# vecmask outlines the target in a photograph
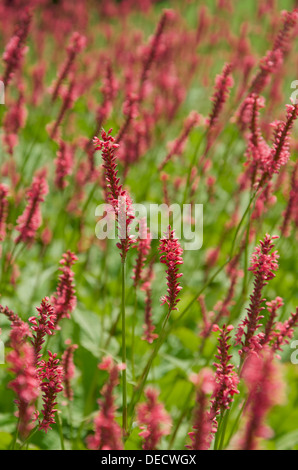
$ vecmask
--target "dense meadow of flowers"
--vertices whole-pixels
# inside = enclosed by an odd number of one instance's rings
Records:
[[[295,335],[298,324],[298,148],[297,133],[298,103],[295,82],[298,78],[297,46],[298,28],[298,2],[293,0],[234,1],[82,0],[4,0],[0,4],[1,77],[6,103],[0,105],[0,337],[3,355],[0,367],[0,449],[191,450],[215,450],[298,449],[298,356]],[[197,231],[196,206],[203,203],[203,242],[201,248],[190,250],[175,229],[172,213],[166,228],[153,237],[147,218],[137,218],[134,203],[192,207],[186,222]],[[107,218],[117,226],[118,239],[100,237],[97,228],[105,216],[97,208],[108,203]]]

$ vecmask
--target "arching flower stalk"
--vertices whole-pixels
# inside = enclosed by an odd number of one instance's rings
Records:
[[[107,185],[105,193],[106,195],[106,202],[112,206],[118,226],[118,238],[121,240],[116,244],[120,251],[122,263],[121,264],[121,310],[122,332],[122,362],[126,364],[126,324],[125,301],[126,258],[129,249],[134,242],[130,234],[130,226],[134,218],[134,213],[130,196],[120,183],[120,178],[117,176],[118,172],[115,152],[119,147],[115,139],[111,136],[112,128],[107,133],[102,129],[102,140],[94,137],[95,150],[101,150],[103,161],[103,166]],[[123,433],[126,434],[127,430],[127,398],[126,369],[123,369],[122,376],[123,385],[122,390],[123,409],[122,420]]]

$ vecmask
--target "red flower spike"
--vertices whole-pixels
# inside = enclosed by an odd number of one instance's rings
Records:
[[[10,335],[10,343],[12,350],[7,356],[7,361],[9,365],[9,370],[13,373],[15,377],[8,385],[15,393],[17,397],[16,402],[18,409],[17,415],[19,419],[19,425],[18,427],[20,435],[25,439],[33,428],[33,420],[35,409],[35,403],[39,395],[39,381],[36,375],[36,370],[34,364],[34,348],[25,341],[30,335],[30,327],[15,316],[12,325],[12,329]],[[13,319],[11,311],[9,317]]]
[[[44,197],[48,192],[48,185],[46,179],[46,169],[40,169],[35,175],[31,186],[27,192],[27,205],[22,215],[17,220],[17,224],[16,230],[20,232],[19,236],[16,238],[15,243],[23,242],[29,245],[33,243],[37,229],[40,227],[42,220],[40,207],[40,203],[44,201]]]
[[[166,272],[167,276],[167,284],[168,288],[167,290],[168,294],[161,298],[162,304],[168,303],[169,308],[169,312],[177,309],[176,306],[180,300],[178,297],[179,293],[182,288],[179,282],[179,278],[181,278],[183,274],[178,272],[179,266],[183,264],[183,257],[182,259],[183,250],[179,242],[174,236],[174,229],[173,231],[169,225],[168,230],[169,231],[165,234],[164,238],[160,240],[159,250],[161,254],[160,261],[161,263],[166,264],[167,268]]]
[[[43,393],[42,399],[43,403],[43,410],[42,408],[43,419],[39,421],[39,429],[44,430],[46,434],[51,429],[51,425],[55,423],[55,414],[57,411],[56,407],[57,403],[57,396],[63,389],[63,368],[59,364],[59,359],[57,359],[57,354],[53,354],[48,350],[49,361],[40,361],[39,366],[39,377],[41,381],[40,387]]]
[[[158,402],[158,392],[151,388],[147,388],[145,391],[146,402],[138,405],[137,410],[137,422],[142,431],[138,434],[143,438],[143,443],[142,448],[145,450],[156,450],[162,436],[170,434],[171,423],[171,419],[164,408],[163,404]]]
[[[31,316],[28,321],[31,323],[31,328],[34,332],[33,337],[31,341],[34,351],[35,359],[35,366],[38,367],[40,360],[42,356],[41,351],[43,344],[44,344],[46,335],[52,335],[55,328],[55,317],[54,309],[50,303],[48,297],[45,297],[42,301],[40,307],[36,307],[37,312],[39,313],[39,317]]]
[[[100,410],[94,421],[95,432],[93,436],[88,436],[87,441],[88,448],[94,450],[122,450],[123,446],[121,436],[122,433],[119,425],[115,419],[116,406],[115,405],[114,393],[113,393],[119,382],[119,371],[123,369],[123,365],[115,365],[111,357],[105,357],[99,367],[99,369],[108,371],[109,375],[108,381],[106,382],[101,391],[102,398],[98,402]]]
[[[262,242],[260,240],[260,245],[256,247],[251,259],[251,265],[249,269],[255,275],[253,292],[250,298],[250,304],[247,310],[247,316],[241,323],[238,328],[236,336],[236,344],[242,344],[242,348],[239,352],[239,354],[247,354],[249,351],[262,349],[262,342],[264,338],[264,333],[255,334],[260,327],[260,321],[263,317],[260,312],[265,308],[261,305],[264,301],[262,295],[262,291],[269,281],[275,277],[275,272],[278,268],[278,258],[277,251],[271,252],[274,247],[272,241],[279,237],[275,236],[271,236],[267,234]]]

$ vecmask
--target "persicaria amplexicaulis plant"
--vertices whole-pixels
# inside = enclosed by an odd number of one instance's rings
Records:
[[[298,325],[297,260],[298,200],[297,83],[291,70],[297,70],[298,1],[292,1],[292,10],[280,12],[282,1],[262,0],[241,15],[239,2],[216,0],[163,2],[174,9],[161,11],[157,0],[63,1],[0,1],[2,61],[0,87],[1,148],[0,167],[0,403],[0,449],[25,449],[165,450],[198,450],[295,448],[295,419],[295,407],[298,401],[295,373],[297,358],[296,329]],[[282,407],[279,391],[287,384],[286,406]],[[102,212],[98,225],[95,217]]]

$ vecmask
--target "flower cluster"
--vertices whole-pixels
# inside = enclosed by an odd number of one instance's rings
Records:
[[[281,167],[285,165],[289,158],[290,154],[289,150],[290,144],[290,132],[298,115],[298,105],[287,105],[287,113],[285,122],[281,121],[274,123],[275,128],[273,145],[268,159],[267,166],[267,173],[270,178],[274,173],[278,173]]]
[[[56,83],[52,88],[52,103],[57,99],[63,80],[65,80],[73,68],[75,59],[78,54],[85,48],[86,44],[86,37],[82,35],[75,31],[70,38],[70,43],[67,47],[67,57],[61,68],[58,73],[58,77],[57,78]]]
[[[292,172],[291,181],[291,187],[287,207],[283,214],[283,222],[281,228],[281,232],[282,236],[286,237],[286,238],[290,236],[291,232],[291,221],[296,219],[297,215],[295,209],[298,203],[298,161],[296,161],[295,165]]]
[[[294,328],[297,327],[298,323],[298,308],[297,308],[295,313],[291,314],[290,318],[283,323],[279,323],[276,325],[275,338],[275,339],[272,346],[273,351],[281,351],[282,349],[281,350],[282,345],[290,343],[289,342],[289,338],[290,340],[293,336],[294,332]]]
[[[230,362],[232,357],[229,353],[230,346],[229,342],[230,338],[229,334],[233,329],[233,325],[226,326],[225,324],[221,329],[215,324],[212,331],[220,331],[220,334],[218,342],[218,353],[215,357],[219,361],[213,365],[216,367],[215,382],[215,388],[212,396],[211,415],[216,417],[219,412],[229,409],[233,399],[234,395],[239,393],[238,388],[239,378],[234,369],[234,365]]]
[[[119,370],[123,370],[126,365],[115,365],[111,357],[105,357],[99,366],[99,369],[108,371],[109,375],[109,379],[105,384],[101,391],[102,398],[98,402],[100,410],[94,421],[95,434],[88,437],[88,448],[95,450],[122,450],[123,448],[121,437],[121,429],[115,418],[116,407],[114,402],[114,398],[113,394],[114,390],[118,384],[119,380],[118,381]]]
[[[9,369],[15,377],[8,385],[15,393],[17,397],[16,402],[18,408],[19,430],[20,435],[24,438],[29,434],[33,426],[33,417],[35,410],[35,403],[39,395],[39,381],[36,374],[35,364],[35,356],[33,347],[25,341],[30,334],[29,326],[16,318],[12,325],[10,336],[10,343],[12,350],[7,356],[7,361],[9,365]]]
[[[210,419],[210,412],[208,408],[209,402],[209,395],[214,391],[215,383],[213,372],[207,368],[203,368],[197,375],[193,374],[190,378],[196,388],[196,404],[193,415],[193,431],[188,433],[191,440],[191,444],[187,446],[188,449],[193,450],[208,450],[211,444],[213,436],[217,429],[217,426],[214,426],[214,420]]]
[[[283,300],[281,297],[277,297],[276,299],[270,302],[266,302],[266,306],[269,313],[269,315],[268,319],[266,323],[264,336],[262,340],[261,341],[262,346],[263,346],[268,343],[272,340],[272,336],[274,336],[275,320],[277,316],[278,310],[279,309],[284,305]]]
[[[106,202],[112,205],[118,224],[118,228],[120,241],[117,245],[121,252],[122,261],[125,261],[127,253],[130,247],[134,242],[129,234],[130,229],[130,225],[134,217],[131,198],[126,190],[125,191],[120,183],[120,178],[116,175],[118,174],[115,151],[119,146],[111,135],[112,129],[110,129],[107,134],[103,129],[102,132],[102,140],[94,137],[95,150],[102,150],[103,166],[105,173],[105,178],[107,182],[107,193]]]
[[[71,344],[71,340],[66,340],[67,347],[62,357],[63,379],[64,391],[64,395],[69,401],[73,400],[73,390],[71,386],[71,381],[74,376],[75,372],[75,368],[73,360],[74,352],[78,347],[76,344]]]
[[[55,317],[54,309],[51,305],[48,297],[45,297],[39,307],[36,307],[37,312],[39,313],[39,317],[32,316],[28,319],[31,324],[31,328],[34,332],[31,342],[34,349],[35,361],[35,366],[38,368],[41,357],[42,357],[41,350],[45,340],[46,335],[52,335],[55,328]]]
[[[146,402],[138,405],[137,410],[137,422],[142,431],[138,434],[143,438],[143,443],[142,448],[145,450],[156,450],[162,436],[169,434],[171,426],[171,419],[165,410],[163,405],[158,402],[158,392],[152,388],[147,388],[145,391]]]
[[[150,250],[151,242],[151,237],[149,229],[147,226],[146,218],[142,218],[139,223],[139,235],[135,246],[137,247],[138,255],[133,270],[133,274],[132,278],[134,282],[134,287],[137,287],[141,279],[142,273],[148,254]]]
[[[179,266],[183,264],[183,257],[182,259],[183,250],[177,238],[175,238],[175,234],[169,225],[168,231],[165,235],[160,241],[159,250],[161,254],[160,261],[161,263],[166,264],[167,268],[166,272],[167,276],[167,285],[168,287],[167,292],[169,293],[161,298],[162,304],[168,303],[169,308],[169,312],[177,309],[176,306],[180,300],[178,297],[179,293],[182,288],[180,285],[179,280],[183,274],[179,272]]]
[[[12,37],[7,45],[3,55],[3,61],[5,62],[6,66],[2,79],[3,84],[6,86],[10,83],[13,77],[15,72],[21,68],[23,59],[27,51],[27,47],[25,45],[26,40],[28,35],[31,22],[32,16],[29,10],[30,9],[26,9],[21,19],[19,26],[16,31],[15,35]]]
[[[274,247],[273,240],[279,237],[266,234],[265,239],[260,241],[260,245],[256,247],[251,259],[251,265],[249,269],[254,275],[254,290],[250,297],[250,304],[247,310],[247,317],[242,321],[238,327],[236,338],[236,344],[242,344],[242,348],[239,352],[239,354],[246,353],[251,350],[258,350],[262,348],[263,333],[255,334],[260,327],[259,321],[264,317],[259,314],[265,308],[261,305],[264,301],[262,294],[263,289],[268,282],[275,277],[275,272],[278,268],[278,258],[277,251],[271,252]],[[244,340],[242,340],[243,334],[244,336]]]
[[[25,126],[27,115],[27,111],[25,106],[24,87],[22,84],[19,84],[19,96],[17,100],[10,106],[5,115],[3,121],[3,127],[4,133],[2,139],[7,151],[11,155],[13,156],[14,148],[18,143],[18,132]]]
[[[58,189],[63,190],[68,184],[65,178],[67,175],[71,174],[73,167],[73,149],[70,145],[65,142],[61,140],[59,144],[59,148],[57,152],[57,158],[55,159],[56,171],[55,184]]]
[[[6,222],[8,211],[8,202],[7,198],[8,194],[8,188],[5,184],[0,184],[0,242],[4,240],[6,233]]]
[[[48,351],[49,361],[40,360],[39,367],[39,377],[41,384],[43,407],[42,411],[43,417],[39,424],[39,428],[47,433],[53,423],[55,425],[55,414],[58,410],[54,407],[57,405],[57,396],[63,389],[63,368],[59,364],[59,360],[56,354],[51,353],[51,351]]]
[[[45,169],[37,171],[33,179],[32,185],[27,192],[27,198],[28,202],[23,214],[18,217],[16,230],[20,233],[15,241],[16,243],[22,242],[28,244],[32,244],[34,240],[37,229],[40,227],[42,221],[41,214],[40,203],[44,201],[44,197],[48,192],[48,185],[46,179],[46,175],[47,173]]]
[[[214,94],[211,99],[213,103],[213,107],[211,112],[207,121],[208,129],[210,132],[214,128],[217,123],[220,113],[228,97],[229,93],[229,89],[233,86],[234,82],[231,75],[232,69],[232,64],[225,64],[221,74],[216,77],[215,88]]]
[[[172,158],[175,155],[180,155],[182,154],[189,135],[192,130],[195,126],[199,125],[201,117],[196,111],[192,111],[187,118],[184,123],[183,129],[180,135],[174,141],[170,143],[169,147],[170,147],[169,151],[166,156],[162,162],[159,166],[158,170],[161,171],[165,166]]]
[[[243,370],[243,377],[248,389],[248,398],[245,410],[245,425],[237,444],[237,448],[244,450],[257,450],[260,438],[267,438],[271,436],[271,431],[264,423],[266,417],[271,408],[276,404],[280,404],[283,399],[283,384],[280,372],[277,366],[273,361],[272,355],[267,353],[262,355],[249,354]]]
[[[58,285],[56,291],[51,298],[51,302],[53,306],[55,315],[55,326],[59,323],[62,318],[70,318],[70,314],[72,313],[76,306],[76,300],[74,278],[74,273],[71,268],[78,258],[69,249],[63,256],[60,262],[61,267],[59,268],[60,272]]]

